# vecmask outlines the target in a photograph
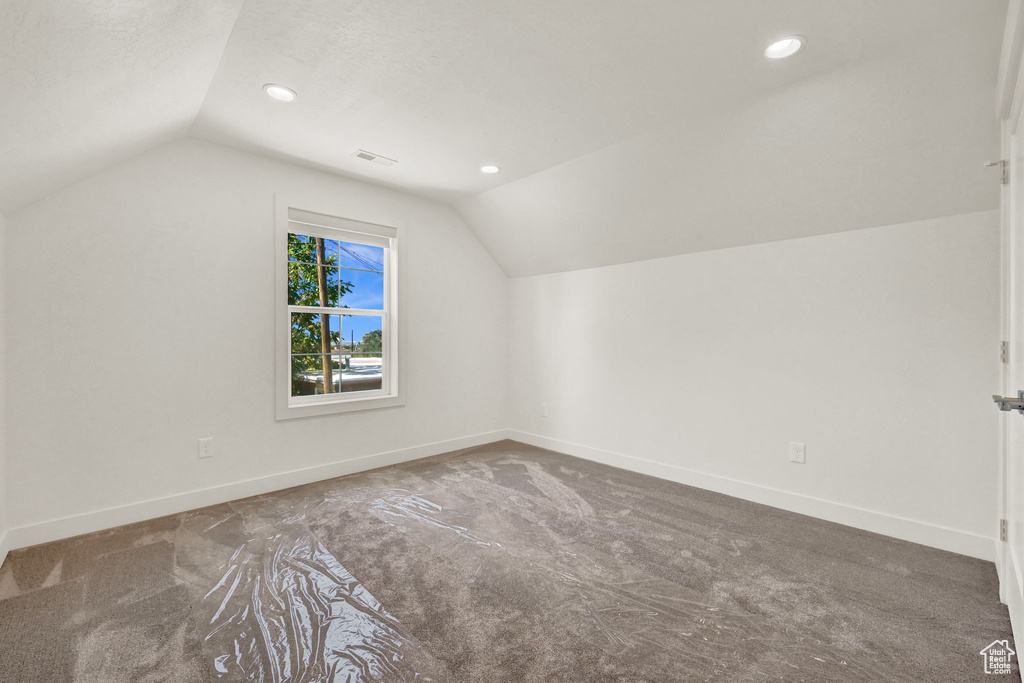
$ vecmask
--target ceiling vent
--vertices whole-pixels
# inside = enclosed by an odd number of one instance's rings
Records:
[[[358,158],[385,166],[391,166],[397,163],[397,161],[374,153],[360,149],[353,153],[353,155]]]

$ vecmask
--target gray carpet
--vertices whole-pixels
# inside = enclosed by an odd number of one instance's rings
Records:
[[[1010,681],[1011,676],[985,676],[979,651],[994,640],[1011,637],[1006,608],[998,603],[994,565],[507,441],[14,552],[0,570],[0,680],[24,683],[154,681],[458,681],[645,682],[680,681]]]

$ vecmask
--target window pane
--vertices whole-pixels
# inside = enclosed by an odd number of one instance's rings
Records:
[[[382,272],[372,272],[342,268],[340,272],[341,284],[341,305],[351,308],[380,310],[384,309],[384,276]]]
[[[314,237],[290,232],[288,236],[289,246],[289,261],[339,266],[339,241]]]
[[[345,268],[382,272],[384,261],[384,248],[340,241],[337,244],[339,256],[338,266]]]
[[[382,354],[382,318],[378,316],[343,316],[342,323],[341,349],[343,356],[340,390],[344,392],[377,390],[382,388],[383,359]]]
[[[309,355],[309,356],[292,356],[292,396],[318,395],[326,393],[338,393],[342,377],[342,372],[348,360],[342,355]],[[329,366],[329,382],[324,382],[325,372],[325,364]]]
[[[288,233],[288,251],[289,261],[302,261],[315,262],[315,247],[313,243],[313,238],[308,236]]]
[[[291,317],[291,354],[306,354],[337,353],[337,347],[339,339],[340,315],[329,315],[323,316],[319,314],[293,313]],[[327,332],[326,336],[330,343],[329,348],[324,348],[321,341],[325,336],[325,328]]]
[[[341,298],[346,289],[340,288],[340,280],[341,276],[338,268],[326,266],[301,263],[289,263],[289,305],[339,307],[342,303]],[[321,284],[325,286],[326,298],[321,298]],[[321,273],[323,278],[321,283]]]
[[[314,395],[323,393],[321,356],[292,356],[292,396]]]

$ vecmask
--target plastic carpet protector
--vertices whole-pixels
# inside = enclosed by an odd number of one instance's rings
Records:
[[[708,571],[714,594],[693,590],[672,571],[668,555],[652,563],[635,561],[659,546],[695,548],[686,516],[661,518],[660,538],[653,538],[623,514],[627,496],[613,495],[613,507],[603,513],[568,483],[566,472],[554,472],[534,462],[507,458],[494,460],[480,477],[477,463],[452,463],[445,469],[461,483],[455,490],[408,472],[364,474],[365,487],[328,482],[306,490],[233,502],[224,518],[188,518],[182,523],[179,550],[193,533],[197,549],[223,538],[236,538],[240,524],[245,542],[233,542],[218,574],[203,579],[203,596],[195,596],[197,627],[206,633],[204,647],[221,680],[338,682],[450,680],[444,666],[377,601],[325,546],[347,553],[353,535],[381,537],[430,563],[431,568],[401,564],[392,552],[379,552],[357,566],[371,578],[378,569],[455,591],[447,599],[454,603],[469,595],[494,609],[495,615],[472,614],[477,623],[451,629],[463,640],[485,633],[487,642],[498,643],[509,629],[518,630],[548,659],[585,641],[594,658],[586,668],[597,673],[612,658],[645,673],[638,681],[668,680],[680,672],[731,671],[742,679],[764,675],[757,664],[749,671],[743,650],[818,663],[818,681],[905,680],[882,672],[868,659],[828,650],[820,632],[800,622],[832,611],[831,601],[811,584],[784,583],[758,572],[732,584]],[[703,553],[709,570],[746,553],[748,541],[736,537],[716,539]],[[797,600],[795,614],[807,612],[781,632],[766,617],[780,600]],[[534,680],[533,671],[508,672],[505,680]],[[456,680],[478,680],[481,674],[463,670]],[[722,647],[723,641],[743,642],[742,649]],[[564,641],[550,642],[550,633],[566,634]],[[524,561],[513,573],[513,558]],[[722,597],[742,595],[741,603]]]
[[[184,519],[177,536],[179,571],[196,592],[208,587],[202,595],[193,595],[194,613],[206,653],[218,680],[236,681],[356,683],[366,681],[443,681],[443,669],[353,575],[297,520],[264,527],[250,517],[245,520],[231,508],[195,512]],[[212,553],[221,554],[220,575],[188,574],[188,567],[209,566]],[[246,539],[233,547],[224,543],[241,532]]]
[[[465,640],[483,632],[488,642],[500,642],[507,629],[522,630],[549,658],[583,640],[596,656],[589,669],[597,673],[608,659],[624,660],[655,677],[637,676],[638,681],[664,680],[680,672],[732,671],[742,677],[738,652],[720,644],[735,637],[752,650],[765,650],[819,663],[818,681],[881,680],[883,675],[869,661],[823,648],[822,634],[797,622],[780,632],[763,615],[779,599],[793,593],[811,613],[829,613],[828,599],[811,585],[780,583],[767,576],[748,576],[735,585],[717,584],[715,593],[738,593],[760,604],[757,610],[694,591],[668,570],[670,562],[621,563],[615,557],[635,556],[652,543],[669,547],[689,536],[688,523],[674,519],[661,539],[650,538],[624,516],[618,500],[611,515],[601,513],[562,478],[536,463],[509,458],[492,461],[484,476],[462,477],[462,470],[478,470],[477,464],[451,464],[446,469],[461,482],[455,491],[411,473],[364,474],[368,486],[325,486],[295,495],[233,503],[249,528],[281,531],[283,518],[296,532],[272,538],[271,547],[252,545],[251,554],[267,558],[255,580],[282,586],[309,581],[313,562],[332,591],[340,584],[347,604],[373,605],[371,618],[344,632],[336,652],[329,640],[306,636],[321,617],[299,603],[298,610],[282,610],[266,598],[238,617],[217,617],[210,624],[226,623],[240,647],[258,640],[250,627],[238,628],[247,619],[270,622],[282,636],[243,656],[244,666],[228,659],[220,660],[245,672],[265,672],[266,680],[292,680],[284,664],[321,659],[351,676],[308,679],[329,681],[446,680],[440,664],[412,638],[402,638],[402,628],[371,596],[365,604],[357,597],[366,593],[315,537],[339,550],[357,529],[375,529],[374,536],[393,539],[391,548],[407,542],[434,567],[430,571],[396,563],[394,555],[382,551],[360,565],[363,571],[382,568],[394,576],[406,575],[457,590],[447,598],[454,604],[468,594],[494,608],[495,615],[471,615],[476,621],[456,634]],[[719,564],[744,553],[748,543],[731,537],[709,547],[707,560]],[[215,605],[234,580],[230,565],[207,600]],[[370,651],[365,667],[352,667],[344,647]],[[278,669],[258,669],[261,652],[274,653]],[[292,558],[307,564],[297,576],[289,575]],[[458,680],[478,680],[478,675],[463,671]],[[611,546],[592,543],[607,532]],[[566,640],[551,642],[550,633],[565,634]],[[513,558],[526,561],[513,573]],[[521,681],[536,679],[524,670]]]

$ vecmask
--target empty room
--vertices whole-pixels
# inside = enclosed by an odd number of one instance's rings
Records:
[[[0,683],[410,683],[905,682],[1020,680],[1014,629],[1024,629],[1024,5],[1013,0],[0,0]]]

